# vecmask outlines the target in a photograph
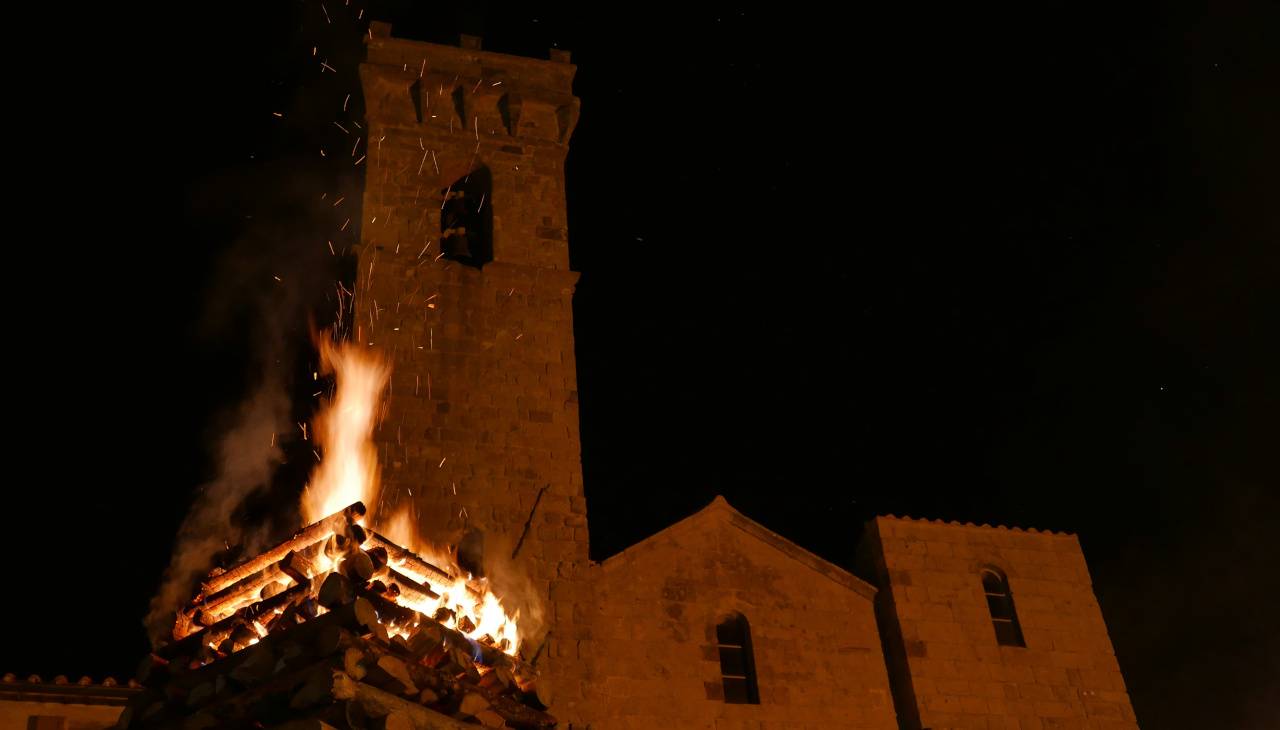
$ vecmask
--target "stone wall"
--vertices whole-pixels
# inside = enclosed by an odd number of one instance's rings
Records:
[[[898,710],[904,728],[1003,728],[1023,730],[1137,730],[1136,721],[1077,538],[1073,535],[882,517],[873,520],[860,547],[859,565],[880,589],[876,606]],[[1006,573],[1026,647],[998,645],[979,573],[987,565]]]
[[[583,712],[593,730],[650,730],[658,728],[737,730],[801,730],[811,728],[897,728],[874,616],[872,588],[850,574],[806,552],[736,512],[720,497],[711,506],[608,560],[595,571],[596,599],[592,638],[587,643],[590,683]],[[714,627],[733,611],[743,614],[749,622],[759,689],[759,704],[725,703]]]
[[[121,714],[124,705],[138,690],[133,687],[120,687],[111,678],[98,685],[86,677],[77,682],[69,682],[66,677],[58,677],[52,682],[46,682],[35,676],[23,680],[12,674],[6,674],[0,681],[0,729],[59,730],[104,730],[115,725]]]

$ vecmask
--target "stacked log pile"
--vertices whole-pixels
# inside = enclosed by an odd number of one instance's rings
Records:
[[[145,688],[128,704],[117,726],[123,729],[180,728],[187,730],[282,727],[303,720],[321,722],[341,730],[447,730],[466,727],[553,728],[556,723],[539,696],[534,669],[488,636],[477,640],[441,623],[443,615],[428,616],[394,602],[397,596],[414,591],[434,597],[433,591],[388,567],[388,552],[399,551],[397,565],[413,554],[380,536],[371,541],[354,522],[364,509],[357,505],[301,531],[277,548],[211,579],[184,618],[175,633],[180,638],[144,659],[137,676]],[[332,550],[334,570],[319,574],[312,563],[321,550]]]

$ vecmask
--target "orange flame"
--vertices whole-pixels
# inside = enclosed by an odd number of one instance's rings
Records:
[[[453,558],[428,542],[421,540],[407,508],[402,508],[388,521],[381,525],[387,537],[433,564],[450,566],[454,576],[453,581],[446,581],[435,575],[421,575],[410,565],[392,560],[392,567],[406,576],[432,588],[440,597],[427,603],[418,603],[401,596],[397,602],[426,615],[433,615],[440,608],[448,608],[454,613],[443,622],[446,627],[462,630],[461,619],[466,616],[476,625],[472,630],[462,632],[474,638],[488,636],[500,642],[505,639],[509,644],[508,653],[514,654],[520,643],[517,621],[520,614],[508,616],[501,602],[489,588],[485,579],[472,581],[461,575]]]
[[[362,501],[370,509],[375,505],[379,487],[379,473],[376,450],[372,440],[381,395],[389,380],[391,368],[376,353],[348,345],[334,344],[330,338],[322,337],[320,343],[321,366],[326,374],[333,373],[337,381],[337,390],[331,403],[316,416],[315,429],[316,442],[324,451],[324,456],[302,498],[304,524],[315,522],[357,501]]]
[[[311,524],[360,500],[368,509],[364,522],[376,526],[398,544],[451,571],[455,578],[449,582],[436,575],[422,576],[405,564],[392,565],[407,577],[429,587],[440,596],[427,605],[400,595],[395,602],[431,617],[442,607],[455,613],[443,623],[476,639],[488,636],[513,655],[520,645],[515,616],[509,617],[485,581],[469,581],[449,554],[437,550],[420,537],[406,507],[387,521],[375,514],[380,486],[377,452],[372,440],[382,396],[392,369],[377,353],[348,344],[336,344],[326,336],[319,343],[323,372],[336,375],[336,392],[332,401],[316,416],[315,435],[324,455],[301,499],[304,524]],[[320,571],[333,569],[327,558],[321,557]],[[465,632],[464,616],[475,627]]]

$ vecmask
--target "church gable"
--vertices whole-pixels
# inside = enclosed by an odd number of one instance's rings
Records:
[[[602,727],[694,727],[699,721],[719,727],[758,727],[759,722],[840,723],[842,727],[895,728],[888,684],[872,607],[873,587],[758,525],[718,498],[705,509],[604,562],[595,575],[596,614],[592,636],[597,707],[590,714],[602,721]]]

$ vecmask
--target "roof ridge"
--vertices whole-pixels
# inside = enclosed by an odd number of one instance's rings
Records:
[[[883,519],[904,522],[909,522],[977,528],[1034,534],[1050,535],[1064,537],[1077,537],[1076,533],[1067,531],[1058,531],[1031,527],[1025,528],[1017,526],[1008,526],[1001,524],[994,525],[987,523],[976,524],[970,521],[962,523],[956,520],[948,521],[936,518],[919,518],[906,515],[900,516],[891,513],[883,515],[876,515],[873,519]]]

